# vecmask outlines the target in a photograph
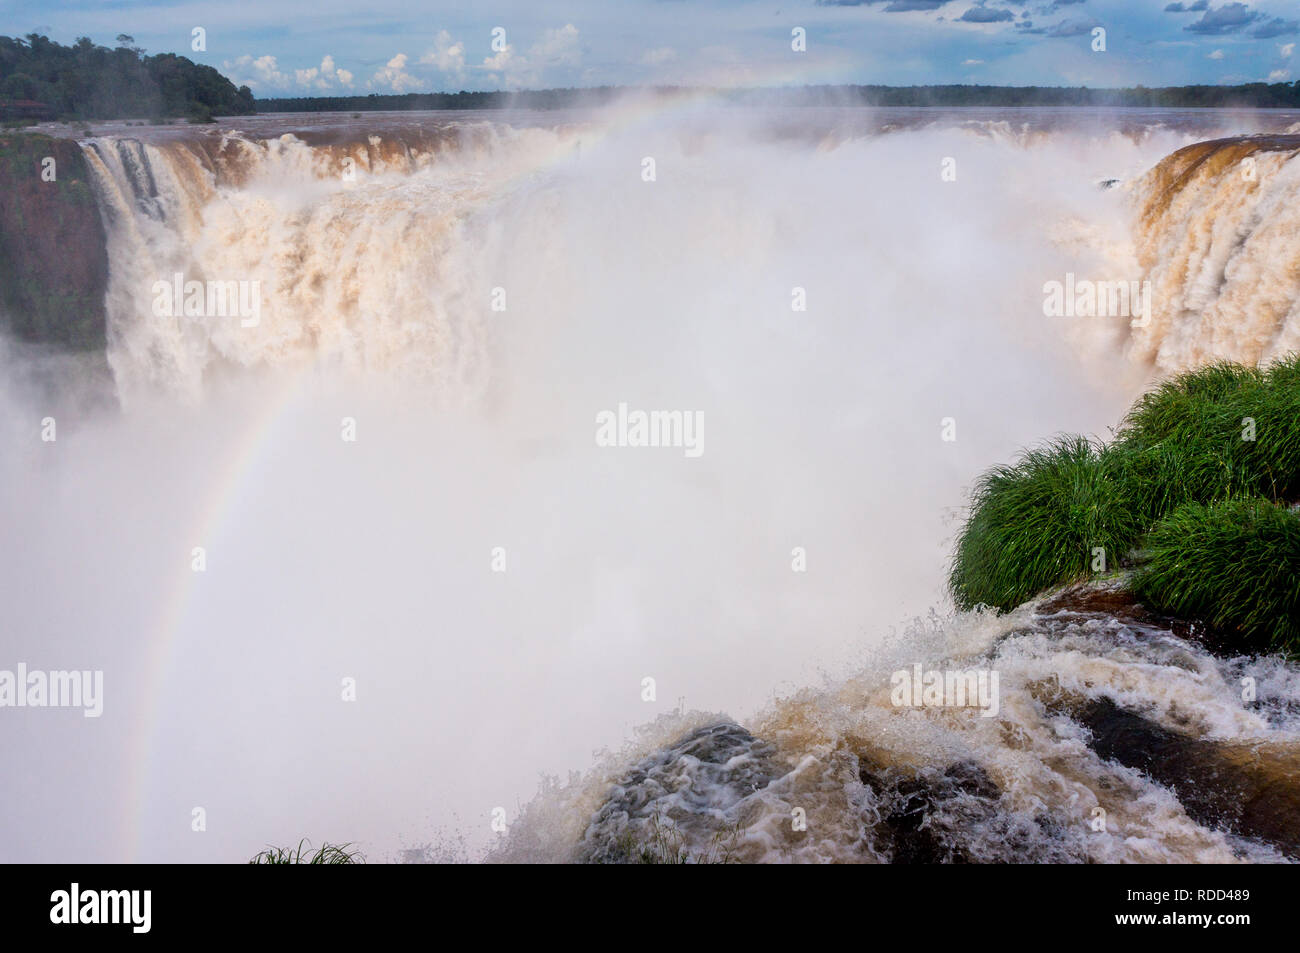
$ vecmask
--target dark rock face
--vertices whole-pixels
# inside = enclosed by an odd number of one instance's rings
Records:
[[[1300,859],[1300,777],[1296,777],[1293,758],[1267,745],[1252,746],[1219,744],[1174,732],[1104,698],[1070,714],[1091,731],[1091,746],[1100,757],[1139,770],[1173,792],[1189,816],[1203,825],[1262,840],[1293,859]]]
[[[106,238],[81,149],[75,141],[28,134],[0,135],[0,326],[18,340],[78,351],[103,349],[106,338],[105,296],[108,274]],[[42,180],[45,159],[54,159],[55,182]]]
[[[1128,589],[1099,587],[1084,583],[1068,587],[1039,603],[1038,610],[1042,615],[1061,614],[1072,619],[1113,619],[1136,628],[1153,628],[1166,631],[1182,639],[1195,643],[1217,657],[1230,658],[1240,655],[1243,650],[1263,650],[1265,645],[1247,643],[1240,634],[1216,629],[1199,620],[1176,617],[1153,611],[1143,604]]]
[[[758,739],[735,723],[720,723],[696,730],[631,767],[616,783],[589,826],[578,851],[582,861],[597,863],[708,863],[725,861],[720,850],[711,849],[736,819],[736,811],[745,799],[785,772],[773,760],[774,745]],[[686,847],[688,841],[702,841],[710,846],[698,850]]]
[[[997,813],[994,805],[1000,793],[985,771],[973,762],[959,762],[942,771],[899,777],[890,772],[880,772],[864,767],[860,774],[863,783],[871,787],[886,807],[879,827],[880,847],[889,852],[892,862],[904,864],[967,862],[967,858],[959,845],[947,836],[938,814],[961,803],[961,812],[967,820],[988,820]]]
[[[864,765],[860,773],[861,781],[873,791],[881,817],[873,832],[875,850],[896,864],[1041,863],[1071,863],[1085,860],[1064,833],[1059,820],[1044,812],[1034,816],[1020,816],[1008,811],[1000,802],[1002,792],[981,765],[969,760],[955,762],[945,767],[927,767],[915,772]]]

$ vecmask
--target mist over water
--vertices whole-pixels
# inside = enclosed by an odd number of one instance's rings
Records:
[[[4,860],[244,860],[269,843],[353,841],[377,861],[427,843],[461,842],[471,857],[493,842],[491,812],[500,805],[512,823],[543,777],[591,770],[597,750],[622,748],[642,725],[679,708],[753,718],[778,695],[870,666],[915,618],[950,612],[942,584],[964,490],[980,470],[1057,431],[1105,434],[1141,387],[1146,371],[1123,358],[1124,318],[1044,319],[1041,286],[1067,272],[1137,275],[1129,194],[1097,183],[1134,180],[1190,137],[1167,128],[1135,136],[1063,130],[1027,139],[1005,124],[929,127],[881,136],[775,135],[761,112],[647,114],[627,108],[558,128],[467,125],[435,150],[382,153],[358,118],[355,139],[373,147],[351,181],[339,174],[339,151],[293,139],[227,139],[224,167],[173,144],[96,139],[88,145],[110,238],[108,367],[30,366],[7,349],[0,388],[3,617],[13,667],[104,670],[104,716],[92,721],[71,710],[11,710],[0,740],[10,790],[1,840]],[[260,319],[158,317],[150,289],[178,272],[197,280],[259,280]],[[619,407],[702,413],[704,450],[596,446],[596,415]],[[58,441],[39,440],[43,417],[57,417]],[[192,808],[206,810],[207,832],[191,831]],[[206,549],[206,572],[191,571],[192,548]],[[792,288],[806,289],[807,311],[791,310]],[[355,678],[356,702],[341,701],[342,679]],[[940,179],[943,158],[956,158],[956,181]],[[806,551],[807,572],[791,571],[794,548]],[[340,438],[345,417],[356,421],[355,443]],[[655,158],[656,181],[641,178],[644,157]],[[956,441],[940,439],[946,417],[955,419]]]

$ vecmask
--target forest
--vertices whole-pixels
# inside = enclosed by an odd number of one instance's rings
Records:
[[[746,105],[775,106],[1016,107],[1211,107],[1300,108],[1300,82],[1290,83],[1254,83],[1231,86],[1200,85],[1152,88],[1141,86],[1111,89],[1075,87],[944,85],[899,87],[872,85],[831,85],[746,89],[715,89],[718,98]],[[598,88],[507,91],[461,91],[453,93],[372,94],[341,97],[273,98],[257,100],[259,112],[318,112],[335,111],[522,108],[542,109],[596,106],[630,90],[607,86]],[[662,86],[647,91],[669,96],[701,92],[693,88]]]
[[[22,38],[0,36],[0,113],[5,119],[22,118],[79,120],[113,118],[185,118],[204,122],[216,116],[253,114],[256,110],[251,90],[246,86],[238,88],[214,68],[168,52],[147,56],[130,35],[118,35],[116,48],[101,47],[84,36],[68,47],[35,33]]]

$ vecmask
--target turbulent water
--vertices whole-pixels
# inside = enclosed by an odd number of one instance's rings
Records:
[[[1160,114],[919,114],[837,110],[777,115],[684,102],[627,105],[594,115],[279,117],[230,122],[211,132],[102,128],[82,143],[108,235],[108,376],[8,352],[0,402],[4,442],[5,624],[13,657],[33,667],[104,670],[105,712],[11,711],[0,751],[41,770],[11,778],[0,849],[8,860],[236,860],[302,837],[359,843],[372,858],[853,860],[1273,860],[1294,857],[1298,671],[1275,659],[1231,659],[1130,606],[1098,610],[1085,596],[1000,617],[952,614],[942,584],[965,488],[980,470],[1059,430],[1103,434],[1152,375],[1219,357],[1257,361],[1292,347],[1297,335],[1296,144],[1278,137],[1297,117]],[[917,665],[998,672],[998,711],[896,707],[889,674]],[[1044,284],[1066,277],[1152,282],[1152,316],[1044,316]],[[698,449],[597,445],[597,416],[620,407],[699,414]],[[258,288],[256,314],[170,314],[157,300],[175,278]],[[1195,142],[1242,131],[1274,133],[1272,140],[1210,148]],[[44,417],[58,419],[57,442],[34,438]],[[1208,764],[1218,785],[1182,783]],[[1254,178],[1234,176],[1232,162],[1250,156]]]
[[[1113,592],[1071,591],[1002,618],[977,616],[919,624],[882,647],[871,671],[824,688],[804,690],[770,708],[744,729],[724,718],[701,716],[666,719],[649,731],[644,754],[606,765],[598,783],[582,782],[552,791],[530,807],[520,831],[496,856],[503,861],[559,857],[607,862],[1132,862],[1278,862],[1298,858],[1296,818],[1300,805],[1300,672],[1276,658],[1217,657],[1184,628],[1147,616]],[[888,666],[909,671],[919,658],[929,665],[998,671],[1002,705],[994,718],[976,708],[897,708],[892,702]],[[1255,688],[1249,705],[1242,702],[1245,679]]]
[[[1300,177],[1300,134],[1204,142],[1182,149],[1156,166],[1140,184],[1141,213],[1137,239],[1139,260],[1152,283],[1155,306],[1150,325],[1135,332],[1134,352],[1166,371],[1185,370],[1222,357],[1246,363],[1266,363],[1300,349]]]

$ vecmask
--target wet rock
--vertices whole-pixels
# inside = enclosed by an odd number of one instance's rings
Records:
[[[1061,821],[1046,813],[1031,815],[1013,813],[1002,801],[1002,792],[983,767],[968,759],[941,768],[929,766],[911,774],[896,768],[883,769],[869,764],[861,767],[860,778],[873,791],[881,818],[874,831],[876,849],[895,864],[1038,863],[1076,863],[1085,860],[1075,841],[1070,839]]]
[[[948,821],[959,815],[965,820],[988,820],[996,814],[995,804],[1000,794],[996,785],[982,768],[972,761],[954,763],[941,772],[928,770],[909,776],[890,769],[881,770],[865,765],[860,772],[861,781],[872,789],[883,808],[881,822],[877,827],[877,848],[888,854],[893,863],[915,864],[934,863],[963,863],[969,861],[966,853],[950,834]]]
[[[725,861],[725,836],[737,826],[736,810],[745,798],[764,787],[784,772],[773,760],[774,746],[755,737],[736,723],[721,723],[700,728],[638,762],[616,781],[583,837],[577,854],[582,861],[596,863],[704,863]]]
[[[1099,757],[1140,771],[1175,794],[1190,818],[1203,825],[1265,842],[1290,857],[1300,859],[1300,778],[1297,774],[1296,751],[1276,745],[1227,744],[1195,738],[1168,729],[1106,698],[1093,700],[1070,714],[1091,732],[1091,746]]]
[[[1197,644],[1218,658],[1229,658],[1240,655],[1251,646],[1244,645],[1240,635],[1213,628],[1198,620],[1170,616],[1150,610],[1126,589],[1089,583],[1084,583],[1068,587],[1044,599],[1035,608],[1037,614],[1044,616],[1064,613],[1079,620],[1092,619],[1113,619],[1138,631],[1146,629],[1170,633],[1177,637]]]

